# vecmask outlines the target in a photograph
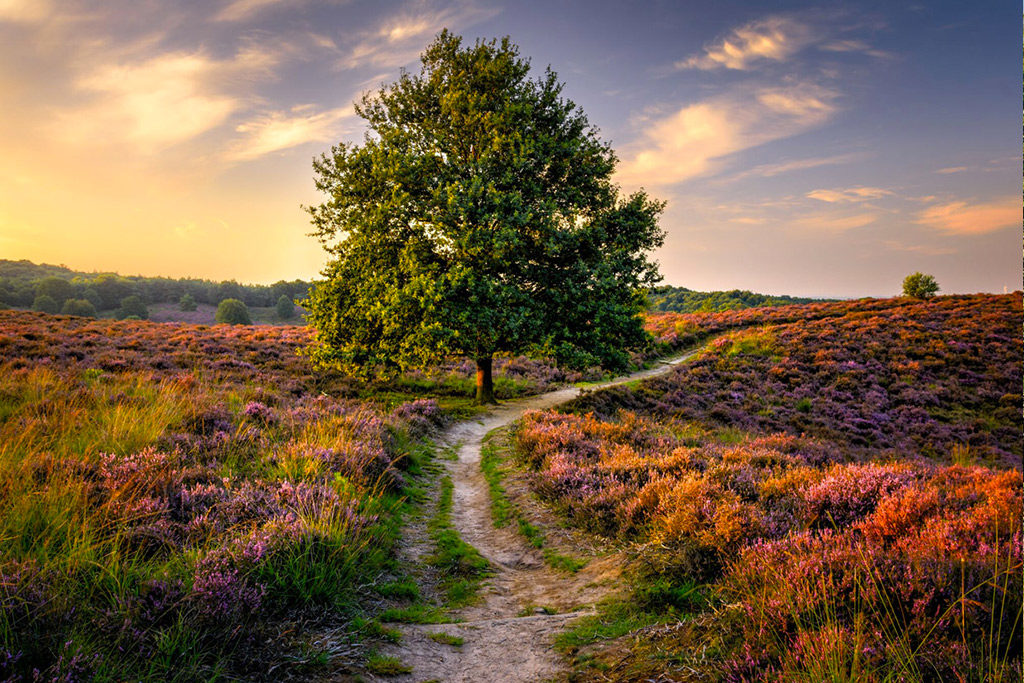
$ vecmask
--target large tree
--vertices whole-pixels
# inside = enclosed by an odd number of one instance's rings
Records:
[[[494,403],[491,369],[494,353],[507,352],[549,356],[572,368],[600,364],[615,370],[627,364],[627,350],[646,340],[638,315],[644,302],[641,292],[661,278],[645,253],[663,243],[658,217],[665,206],[641,191],[621,199],[611,177],[618,159],[576,106],[562,96],[562,85],[550,68],[537,78],[530,77],[530,65],[508,38],[465,46],[460,38],[444,30],[424,52],[419,74],[402,73],[397,81],[367,95],[355,107],[369,129],[361,144],[340,144],[314,162],[316,187],[328,200],[309,209],[316,234],[332,258],[305,304],[317,333],[312,356],[321,363],[356,369],[418,366],[447,355],[465,355],[477,361],[477,402]]]

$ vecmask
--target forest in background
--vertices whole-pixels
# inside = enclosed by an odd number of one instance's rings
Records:
[[[197,304],[215,306],[224,299],[237,299],[254,308],[273,307],[282,295],[293,301],[304,300],[311,283],[302,280],[278,281],[272,284],[242,284],[233,280],[217,281],[195,278],[174,278],[77,271],[62,265],[36,264],[27,260],[0,260],[0,308],[32,308],[37,297],[44,293],[54,299],[59,309],[69,299],[89,300],[98,312],[116,311],[126,297],[137,296],[146,304],[170,304],[177,306],[185,294],[191,296]],[[648,293],[648,308],[653,312],[674,312],[679,313],[712,312],[830,301],[821,299],[761,294],[743,290],[701,292],[678,286],[664,285],[655,287]],[[182,320],[186,322],[200,322],[196,320]]]
[[[125,298],[137,296],[146,304],[179,304],[183,296],[189,295],[197,304],[216,305],[224,299],[237,299],[252,307],[273,307],[282,295],[292,300],[304,299],[310,283],[301,280],[279,281],[272,284],[241,284],[233,280],[217,281],[194,278],[147,277],[138,275],[124,276],[114,273],[86,272],[73,270],[64,265],[36,264],[26,260],[0,260],[0,307],[19,308],[31,308],[36,298],[42,295],[51,296],[59,308],[69,299],[87,300],[100,312],[117,310]]]

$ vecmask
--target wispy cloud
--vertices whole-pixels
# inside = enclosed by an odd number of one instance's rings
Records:
[[[440,9],[433,9],[420,2],[413,8],[384,20],[373,30],[365,32],[354,45],[347,49],[339,62],[339,67],[343,69],[366,67],[389,69],[404,66],[416,60],[428,40],[445,27],[457,32],[463,28],[496,15],[500,10],[496,8],[485,8],[466,3],[460,3]]]
[[[214,16],[214,21],[222,21],[231,22],[247,19],[270,7],[291,4],[291,0],[234,0],[226,5],[221,11]]]
[[[706,46],[702,53],[676,63],[677,69],[692,69],[711,70],[721,68],[745,71],[761,60],[782,61],[790,57],[812,41],[812,31],[804,24],[782,17],[771,17],[750,23],[734,30],[719,42]]]
[[[968,170],[968,166],[956,166],[954,167],[949,167],[936,170],[935,173],[942,174],[952,174],[962,172]]]
[[[234,54],[217,58],[202,49],[187,51],[160,51],[159,37],[147,36],[129,50],[98,51],[74,66],[72,85],[74,96],[54,109],[54,120],[50,127],[61,140],[87,148],[129,146],[138,153],[151,155],[198,137],[223,126],[223,132],[229,134],[228,124],[263,102],[256,93],[259,83],[276,82],[281,65],[289,62],[306,60],[314,49],[304,35],[287,34],[279,35],[247,34],[237,39]]]
[[[87,104],[65,110],[59,115],[55,130],[63,137],[73,142],[85,144],[119,139],[151,153],[199,135],[224,123],[241,105],[238,99],[218,91],[208,83],[222,65],[202,53],[168,53],[134,64],[109,64],[81,76],[76,84],[80,92],[93,96]]]
[[[294,106],[290,112],[271,112],[237,126],[235,131],[244,135],[228,152],[227,159],[234,161],[245,161],[312,142],[322,142],[337,139],[342,123],[346,120],[355,116],[354,109],[350,106],[314,113],[312,105]]]
[[[806,197],[829,203],[846,203],[861,202],[893,195],[891,191],[880,188],[870,187],[857,187],[848,189],[840,190],[818,189],[806,194]]]
[[[851,38],[837,37],[836,33],[844,30],[836,27],[834,18],[824,21],[820,13],[803,14],[797,19],[790,16],[776,15],[754,21],[734,29],[721,39],[706,45],[701,52],[674,63],[675,68],[681,70],[695,69],[708,71],[720,69],[739,70],[750,70],[767,63],[789,61],[802,51],[812,47],[824,52],[843,53],[859,53],[878,58],[891,58],[888,53],[874,48],[865,41]]]
[[[882,59],[887,59],[893,56],[885,51],[873,48],[862,40],[848,39],[841,39],[822,43],[818,47],[824,51],[845,53],[848,52],[856,52],[865,54]]]
[[[803,216],[793,221],[793,225],[818,232],[824,231],[831,232],[844,232],[874,223],[879,216],[874,213],[860,213],[849,215],[835,215],[824,213]]]
[[[25,23],[32,23],[40,21],[49,16],[52,10],[52,4],[47,0],[0,0],[0,22]]]
[[[714,162],[725,156],[775,140],[792,136],[824,123],[835,111],[836,92],[810,83],[786,87],[761,89],[751,94],[734,94],[683,107],[676,112],[649,124],[641,139],[626,158],[618,174],[620,182],[639,185],[669,185],[718,171],[720,166]]]
[[[824,157],[815,157],[769,164],[763,164],[732,175],[727,178],[728,182],[733,182],[752,177],[772,177],[787,173],[815,168],[823,166],[846,164],[862,159],[864,155],[857,153],[848,153],[850,154],[835,155]]]
[[[965,235],[984,234],[1011,226],[1022,226],[1022,208],[1020,196],[1012,196],[992,201],[979,203],[969,203],[965,201],[955,201],[926,208],[918,213],[916,222],[945,232]]]

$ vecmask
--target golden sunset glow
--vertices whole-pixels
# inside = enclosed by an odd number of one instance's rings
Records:
[[[1016,105],[995,86],[1013,70],[993,70],[993,60],[962,58],[956,71],[938,67],[945,55],[926,45],[956,45],[936,38],[947,25],[919,8],[880,15],[861,10],[785,12],[705,13],[702,25],[676,12],[632,11],[600,6],[590,26],[576,22],[575,9],[508,6],[461,1],[359,3],[270,0],[147,4],[2,0],[0,9],[0,257],[66,264],[75,269],[261,282],[316,277],[325,260],[302,207],[322,200],[313,187],[311,161],[336,143],[360,141],[365,129],[353,106],[364,93],[414,67],[425,45],[444,27],[468,38],[509,35],[540,70],[549,63],[621,160],[615,178],[627,190],[645,187],[668,202],[666,245],[656,254],[667,282],[703,289],[745,288],[779,293],[852,296],[893,293],[905,271],[929,270],[952,291],[996,290],[1021,279],[1019,259],[1010,258],[1020,221]],[[645,37],[611,41],[597,37],[604,26]],[[559,22],[576,26],[569,36]]]

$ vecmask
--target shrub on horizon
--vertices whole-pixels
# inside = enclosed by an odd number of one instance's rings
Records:
[[[903,295],[907,297],[922,299],[928,299],[934,296],[940,289],[938,284],[933,276],[919,272],[915,272],[904,279],[903,284]]]
[[[55,299],[47,294],[43,294],[35,297],[32,306],[32,310],[47,313],[54,314],[58,312],[58,305]]]
[[[96,308],[91,302],[86,299],[68,299],[64,304],[61,310],[61,314],[86,317],[91,317],[95,318],[97,314]]]
[[[244,302],[238,299],[229,298],[221,301],[218,306],[215,316],[216,323],[238,325],[236,324],[251,325],[252,321],[247,307]]]
[[[148,318],[148,310],[145,304],[139,296],[132,295],[121,299],[119,308],[116,317],[122,320],[131,318],[143,320]]]
[[[189,292],[182,295],[179,301],[179,310],[187,312],[197,311],[197,303],[194,297]]]
[[[286,295],[281,295],[277,301],[276,306],[276,312],[278,317],[285,320],[293,318],[295,314],[295,306],[291,299]]]

